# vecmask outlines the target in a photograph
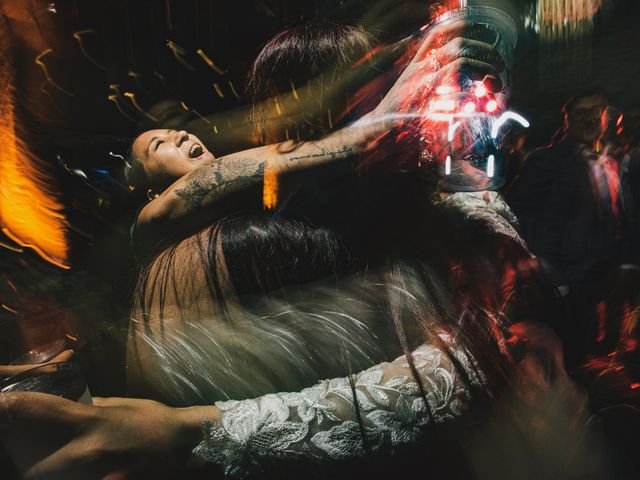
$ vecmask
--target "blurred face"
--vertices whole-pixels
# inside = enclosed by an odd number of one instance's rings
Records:
[[[215,157],[198,138],[184,131],[158,129],[146,131],[136,138],[132,146],[133,155],[140,160],[149,179],[152,190],[159,193],[181,177],[207,162],[212,161]]]
[[[597,96],[583,98],[577,101],[567,115],[567,132],[569,136],[578,141],[591,144],[600,138],[607,126],[607,119],[606,110],[607,104],[604,98]]]

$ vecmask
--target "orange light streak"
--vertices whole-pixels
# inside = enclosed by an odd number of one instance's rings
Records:
[[[137,124],[137,121],[126,113],[118,101],[119,96],[114,94],[115,95],[108,95],[107,99],[115,104],[119,112],[129,120],[132,122]]]
[[[143,110],[137,101],[137,100],[134,93],[130,92],[125,92],[124,95],[125,97],[129,98],[135,109],[137,110],[153,121],[158,121],[158,119],[152,115]]]
[[[541,38],[547,40],[555,40],[566,39],[571,36],[576,37],[587,34],[593,30],[593,18],[602,6],[602,0],[538,0],[537,9],[538,26]]]
[[[264,173],[263,182],[263,206],[266,210],[270,210],[276,207],[278,199],[278,177],[276,172],[272,169],[267,168]]]
[[[291,79],[289,80],[290,84],[292,93],[295,100],[299,100],[299,96],[296,89],[294,84],[292,80]]]
[[[35,59],[35,63],[40,66],[45,76],[48,83],[50,83],[60,91],[65,94],[69,96],[74,97],[75,95],[62,87],[53,80],[50,74],[46,65],[41,58],[54,51],[50,48],[40,53]]]
[[[68,248],[66,238],[65,217],[62,212],[63,208],[52,185],[53,181],[39,159],[32,154],[16,132],[17,127],[14,112],[12,68],[8,59],[8,47],[4,32],[0,32],[0,57],[3,67],[0,71],[0,155],[0,228],[7,237],[21,247],[30,248],[47,261],[61,268],[68,268]],[[48,49],[38,56],[36,61],[43,69],[50,83],[56,85],[50,78],[41,57],[52,50]]]
[[[0,247],[2,247],[15,252],[19,253],[23,253],[24,250],[22,248],[10,245],[3,242],[0,242]]]
[[[224,98],[224,93],[219,85],[219,84],[214,82],[213,85],[214,89],[220,98]]]
[[[12,312],[10,313],[17,314],[18,312],[18,311],[4,304],[1,304],[0,306],[7,311]]]
[[[208,56],[206,54],[202,49],[197,49],[196,52],[205,62],[211,68],[217,73],[222,76],[225,75],[225,71],[223,70],[214,63],[212,59]]]
[[[107,68],[99,62],[89,53],[84,44],[82,36],[88,33],[95,33],[95,31],[91,29],[86,29],[73,33],[73,37],[78,41],[81,51],[86,58],[92,63],[102,70],[107,72]]]
[[[233,94],[236,98],[239,98],[239,96],[231,80],[229,80],[228,83],[230,89]]]
[[[193,72],[196,70],[189,62],[185,60],[184,55],[185,57],[185,50],[174,42],[170,40],[167,40],[166,45],[171,51],[175,59],[182,65],[189,70]]]

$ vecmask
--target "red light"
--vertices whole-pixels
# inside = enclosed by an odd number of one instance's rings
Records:
[[[497,110],[498,106],[498,104],[495,100],[491,100],[487,102],[485,106],[485,110],[490,113],[491,113]]]
[[[475,96],[479,98],[484,97],[487,93],[487,89],[484,83],[481,83],[477,85],[475,89]]]
[[[431,102],[430,107],[431,110],[448,111],[454,111],[456,106],[454,100],[435,100]]]
[[[453,86],[447,85],[441,85],[436,88],[436,94],[440,95],[444,95],[452,93],[456,91],[456,90]]]
[[[475,103],[471,102],[467,102],[463,107],[463,111],[467,113],[471,113],[475,112],[476,108],[476,107]]]
[[[634,390],[638,388],[640,388],[640,383],[634,383],[630,385],[630,387],[633,391]]]

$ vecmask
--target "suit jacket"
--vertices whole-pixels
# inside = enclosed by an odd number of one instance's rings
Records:
[[[623,204],[625,216],[625,222],[627,237],[625,253],[624,262],[633,264],[640,265],[640,145],[633,149],[624,157],[621,167],[621,183]]]
[[[537,149],[529,155],[522,172],[509,194],[508,202],[519,219],[523,235],[534,253],[539,256],[542,264],[549,273],[555,285],[593,285],[602,280],[603,274],[617,262],[619,244],[621,240],[621,216],[620,185],[616,161],[609,157],[598,156],[590,148],[566,138],[548,147]]]

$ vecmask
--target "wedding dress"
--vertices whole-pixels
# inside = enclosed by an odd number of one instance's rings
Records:
[[[419,379],[414,378],[410,364],[404,356],[391,362],[380,364],[353,376],[322,381],[299,392],[270,394],[251,400],[217,402],[216,406],[221,410],[219,422],[205,422],[206,438],[194,449],[194,454],[208,461],[224,465],[226,476],[242,479],[260,469],[263,461],[299,459],[326,461],[348,460],[387,449],[417,443],[429,425],[452,421],[462,416],[471,397],[470,388],[483,386],[484,378],[472,359],[453,343],[448,335],[440,334],[448,353],[433,345],[422,345],[411,353]],[[464,379],[456,369],[455,362],[464,369]]]

